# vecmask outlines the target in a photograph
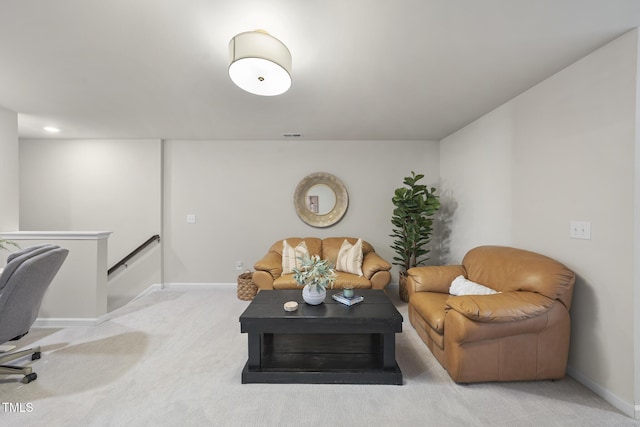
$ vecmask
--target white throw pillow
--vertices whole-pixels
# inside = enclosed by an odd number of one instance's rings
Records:
[[[342,244],[338,253],[336,264],[336,270],[353,274],[360,276],[363,276],[362,267],[363,258],[362,247],[362,240],[358,239],[354,245],[351,244],[345,239]]]
[[[464,276],[460,275],[452,281],[449,292],[450,294],[458,296],[463,295],[487,295],[500,293],[496,291],[487,287],[474,282],[467,279]]]
[[[289,274],[293,273],[293,268],[298,268],[301,264],[300,258],[308,257],[309,255],[308,249],[305,242],[301,241],[295,248],[289,245],[287,241],[283,239],[282,264],[282,274]]]

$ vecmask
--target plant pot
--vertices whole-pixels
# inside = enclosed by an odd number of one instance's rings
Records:
[[[314,305],[318,305],[324,302],[326,295],[326,289],[320,286],[315,286],[305,285],[303,289],[302,294],[303,299],[307,304]]]
[[[346,298],[353,298],[355,294],[355,292],[354,288],[344,288],[343,291],[343,296]]]
[[[402,301],[407,302],[408,302],[409,298],[407,286],[407,277],[406,272],[400,272],[399,275],[399,296]]]

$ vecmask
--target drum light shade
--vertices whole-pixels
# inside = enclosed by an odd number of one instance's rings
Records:
[[[232,38],[229,44],[229,54],[230,58],[229,75],[231,79],[237,86],[250,93],[265,96],[272,96],[281,94],[287,91],[291,85],[291,55],[289,50],[280,40],[261,30],[257,30],[238,34]]]

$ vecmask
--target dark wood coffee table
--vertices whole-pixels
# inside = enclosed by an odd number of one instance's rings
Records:
[[[248,360],[242,372],[242,383],[331,383],[354,384],[402,384],[402,373],[395,359],[395,334],[402,331],[402,316],[382,290],[359,290],[355,293],[365,296],[364,301],[353,306],[346,306],[333,300],[330,295],[341,290],[327,290],[327,298],[323,304],[316,306],[308,305],[302,301],[301,290],[270,290],[259,292],[240,317],[241,333],[248,333]],[[282,306],[288,301],[296,301],[299,305],[298,311],[286,312]]]

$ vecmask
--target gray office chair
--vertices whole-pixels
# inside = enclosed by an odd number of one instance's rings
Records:
[[[55,245],[48,244],[29,247],[10,254],[7,259],[7,263],[0,277],[0,343],[17,340],[26,335],[37,316],[46,290],[59,270],[68,254],[68,250]],[[7,365],[5,363],[30,355],[32,360],[40,359],[40,347],[33,348],[6,354],[0,353],[0,375],[23,375],[22,382],[26,384],[36,379],[38,374],[32,372],[32,367],[26,367]]]

